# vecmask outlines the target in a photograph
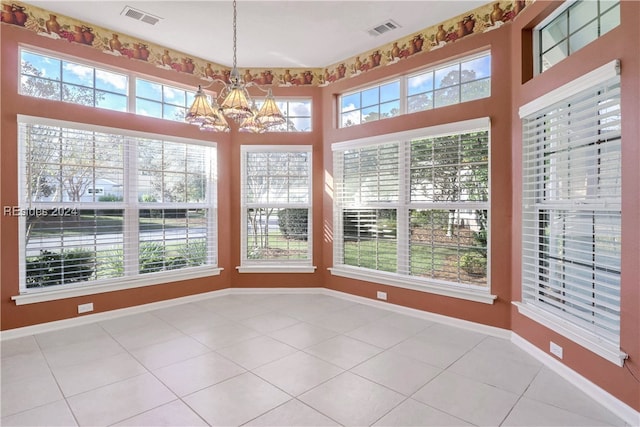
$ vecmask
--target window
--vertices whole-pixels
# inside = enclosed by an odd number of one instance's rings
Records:
[[[568,7],[561,9],[559,13],[551,16],[549,20],[542,23],[537,29],[538,55],[536,59],[538,63],[537,72],[543,72],[549,68],[606,33],[620,24],[620,8],[619,1],[603,0],[581,0],[573,2],[568,2]]]
[[[21,292],[26,293],[35,291],[94,285],[132,283],[137,278],[152,276],[145,283],[166,281],[175,276],[176,270],[201,274],[217,264],[216,244],[216,151],[213,147],[155,137],[114,132],[111,128],[98,128],[38,118],[20,116],[19,121],[21,234]]]
[[[276,99],[276,103],[286,119],[285,123],[280,125],[268,128],[267,132],[312,132],[312,116],[311,111],[312,103],[312,99],[289,99],[291,100]],[[257,108],[261,108],[264,102],[262,99],[261,101],[256,101]]]
[[[398,80],[387,82],[355,92],[340,95],[339,101],[340,127],[347,127],[398,115],[437,108],[488,97],[491,95],[491,52],[482,52],[425,70],[418,73],[402,77]]]
[[[334,272],[368,270],[368,277],[388,278],[393,283],[414,283],[418,288],[435,290],[451,286],[487,293],[488,287],[489,146],[488,119],[478,119],[382,137],[334,144]]]
[[[302,267],[301,271],[313,271],[312,262],[312,202],[312,166],[310,146],[242,146],[242,225],[242,259],[241,272],[272,268],[291,268]]]
[[[400,81],[393,81],[384,84],[372,87],[353,93],[342,95],[340,98],[340,119],[341,127],[346,127],[384,118],[396,116],[400,114]]]
[[[570,324],[573,332],[559,331],[571,337],[598,343],[597,348],[619,349],[620,319],[621,192],[621,134],[620,81],[615,64],[608,64],[520,109],[523,120],[523,274],[523,303],[540,311],[540,315],[551,323]],[[579,342],[591,349],[595,346]]]
[[[136,81],[136,114],[175,121],[184,121],[186,113],[193,102],[195,93],[182,89],[138,78]]]
[[[489,97],[491,92],[491,56],[486,52],[477,57],[467,58],[463,61],[459,61],[407,77],[407,109],[408,113],[436,108],[482,98]]]
[[[20,93],[24,95],[67,102],[119,111],[127,111],[128,93],[128,76],[121,74],[70,61],[59,59],[22,49],[21,54],[21,80]]]

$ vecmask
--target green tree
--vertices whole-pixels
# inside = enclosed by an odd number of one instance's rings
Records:
[[[467,134],[446,136],[413,141],[411,145],[411,173],[412,191],[417,200],[435,202],[484,201],[488,200],[488,139],[486,131]],[[456,219],[455,210],[451,209],[446,233],[451,236],[454,232]],[[486,214],[478,215],[477,220],[482,230],[486,224]]]

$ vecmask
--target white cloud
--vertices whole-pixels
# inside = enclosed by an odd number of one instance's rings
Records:
[[[360,124],[360,110],[355,110],[355,106],[352,104],[346,107],[348,108],[343,110],[343,114],[341,114],[341,121],[342,125],[349,123],[356,124]]]
[[[291,103],[290,106],[292,111],[290,111],[290,115],[295,116],[310,116],[311,114],[311,103],[309,102],[294,102],[296,103]]]
[[[96,69],[96,79],[109,85],[117,89],[121,90],[125,90],[127,87],[127,77],[123,75],[117,74],[112,73]]]
[[[93,68],[88,67],[77,64],[65,63],[64,66],[64,70],[69,71],[75,75],[82,80],[86,80],[88,78],[93,76]]]
[[[170,87],[164,86],[164,96],[165,100],[174,100],[178,98],[183,98],[184,96],[184,90],[174,89]]]
[[[408,80],[409,86],[409,88],[416,88],[422,86],[424,83],[432,81],[432,72],[428,72],[423,74],[412,77]]]
[[[352,103],[345,106],[342,108],[342,112],[344,113],[355,110],[356,108],[355,104]]]

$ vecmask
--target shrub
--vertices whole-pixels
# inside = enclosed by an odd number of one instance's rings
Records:
[[[123,201],[123,197],[111,194],[105,194],[107,195],[100,196],[98,199],[99,202],[118,202]]]
[[[157,198],[154,196],[150,194],[144,194],[140,196],[139,197],[139,201],[142,202],[149,203],[153,202],[157,202]]]
[[[107,251],[105,255],[99,257],[100,261],[98,265],[97,276],[100,278],[123,277],[124,273],[124,258],[122,249],[115,249]]]
[[[160,271],[164,269],[165,250],[162,244],[155,242],[141,242],[139,248],[139,269],[140,273],[147,273]]]
[[[278,211],[278,224],[283,235],[288,239],[303,240],[307,240],[308,228],[308,210],[306,209],[285,208]]]
[[[165,270],[171,270],[180,269],[185,267],[189,264],[187,258],[180,256],[173,256],[175,257],[170,257],[166,262],[165,266]]]
[[[203,239],[199,240],[190,242],[186,245],[181,246],[179,250],[180,256],[186,260],[188,266],[197,266],[205,264],[207,259],[207,250],[206,241]]]
[[[62,252],[55,252],[44,250],[40,250],[40,255],[26,258],[26,279],[28,288],[36,287],[51,286],[87,281],[95,274],[96,268],[95,256],[93,252],[82,249],[75,249]]]
[[[460,264],[462,269],[468,274],[472,276],[482,276],[486,275],[487,259],[481,254],[477,252],[469,252],[460,257]]]

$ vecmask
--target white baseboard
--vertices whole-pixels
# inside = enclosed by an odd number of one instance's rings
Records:
[[[414,317],[458,327],[501,338],[509,339],[511,335],[509,330],[499,328],[419,310],[401,306],[324,288],[314,287],[316,288],[229,288],[167,300],[104,312],[91,314],[3,331],[0,331],[0,341],[22,337],[77,326],[103,321],[111,319],[191,302],[199,301],[208,298],[234,294],[322,294],[332,296]]]
[[[302,287],[298,288],[229,288],[232,294],[269,294],[273,293],[280,294],[318,294],[323,292],[324,288],[316,287]]]
[[[332,296],[384,309],[398,313],[420,318],[426,320],[449,325],[500,338],[510,339],[511,335],[511,331],[509,330],[451,317],[402,306],[386,302],[358,296],[346,293],[325,288],[320,288],[323,294]]]
[[[590,397],[600,403],[606,408],[618,416],[631,426],[640,426],[640,413],[615,397],[608,392],[587,379],[526,340],[517,334],[512,332],[510,341],[538,360],[550,369],[584,392]]]
[[[161,301],[119,309],[103,312],[83,315],[78,317],[71,318],[39,324],[2,331],[0,331],[0,342],[6,340],[42,333],[83,325],[104,321],[129,315],[142,313],[153,310],[202,300],[208,298],[221,296],[230,294],[231,289],[227,288],[225,289],[202,293]]]

